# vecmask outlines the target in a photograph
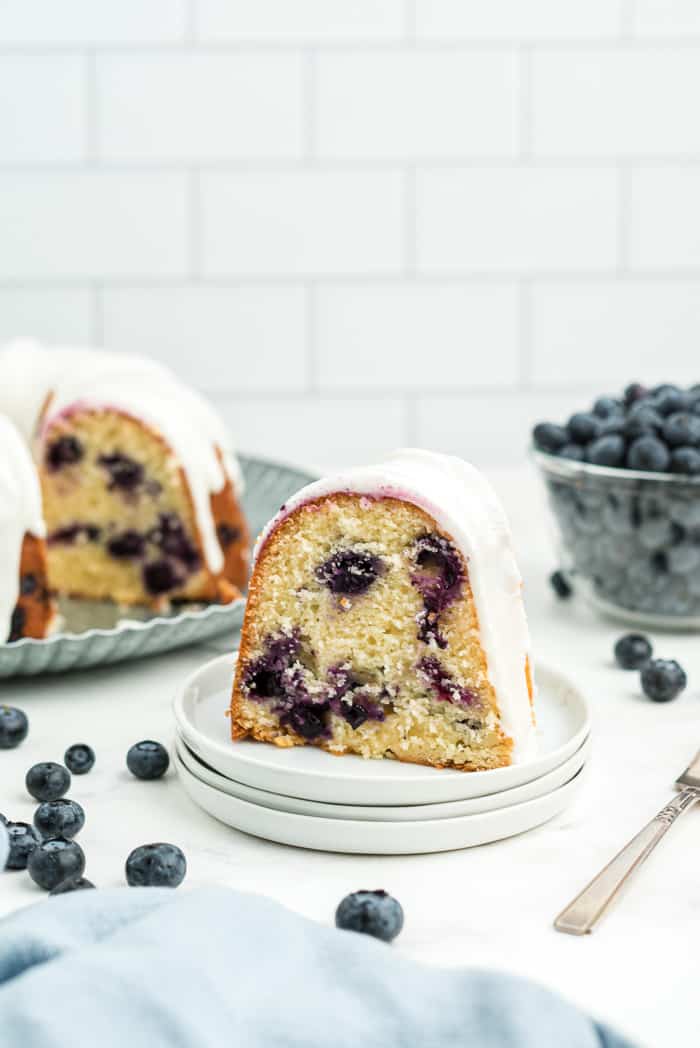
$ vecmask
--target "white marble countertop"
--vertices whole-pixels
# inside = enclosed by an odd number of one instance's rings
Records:
[[[36,760],[60,759],[69,743],[87,741],[97,752],[96,766],[88,776],[75,778],[71,794],[86,808],[87,822],[79,839],[87,854],[87,875],[101,887],[123,884],[124,861],[131,848],[151,840],[169,840],[184,848],[189,866],[186,885],[215,883],[269,895],[316,920],[331,923],[337,901],[352,889],[382,887],[398,896],[406,912],[406,927],[393,949],[434,965],[474,965],[506,969],[540,980],[645,1045],[668,1048],[698,1029],[696,979],[688,963],[700,924],[700,811],[691,811],[669,834],[595,933],[581,940],[554,932],[551,919],[583,885],[669,798],[674,779],[700,746],[700,647],[696,636],[654,635],[657,653],[678,659],[689,673],[690,687],[676,702],[660,706],[642,699],[636,675],[613,668],[613,641],[625,629],[598,619],[580,602],[558,602],[550,592],[546,576],[555,565],[543,503],[533,475],[524,469],[491,474],[510,512],[523,572],[535,657],[571,674],[586,694],[592,707],[594,748],[587,784],[573,807],[547,825],[511,840],[460,852],[414,857],[366,857],[323,854],[276,845],[237,833],[200,812],[185,795],[172,771],[161,782],[137,782],[125,769],[127,747],[143,737],[172,741],[171,701],[176,688],[190,670],[226,648],[226,641],[98,671],[0,682],[0,701],[21,706],[31,719],[30,736],[18,750],[0,752],[0,809],[11,819],[31,821],[34,805],[24,789],[24,773]],[[33,902],[42,896],[24,873],[1,874],[0,914]]]

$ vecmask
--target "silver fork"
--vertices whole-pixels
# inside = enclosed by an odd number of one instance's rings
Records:
[[[610,904],[631,875],[649,855],[678,817],[700,799],[700,751],[683,774],[675,782],[680,791],[610,862],[555,919],[554,926],[558,931],[576,935],[582,935],[591,932]]]

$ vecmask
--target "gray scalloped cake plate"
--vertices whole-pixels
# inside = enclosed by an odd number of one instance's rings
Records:
[[[64,602],[61,609],[66,621],[66,629],[44,640],[25,639],[11,644],[0,644],[0,678],[88,668],[156,654],[208,640],[224,633],[230,633],[234,645],[243,619],[244,599],[228,605],[215,605],[182,611],[172,615],[147,618],[116,618],[116,609],[108,605],[77,601]],[[270,518],[291,494],[315,478],[312,474],[276,462],[239,456],[247,487],[243,501],[252,536],[256,536]]]

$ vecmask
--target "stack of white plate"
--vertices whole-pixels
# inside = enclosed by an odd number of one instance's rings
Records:
[[[589,719],[586,704],[578,690],[559,673],[546,667],[538,667],[538,753],[528,762],[490,771],[469,773],[435,769],[392,761],[368,761],[352,756],[337,758],[314,747],[282,748],[248,741],[231,743],[228,713],[235,657],[227,655],[208,662],[189,678],[175,700],[175,764],[185,790],[196,804],[220,821],[247,833],[284,844],[326,851],[371,854],[411,854],[457,849],[487,843],[535,828],[566,809],[580,789],[589,752]]]

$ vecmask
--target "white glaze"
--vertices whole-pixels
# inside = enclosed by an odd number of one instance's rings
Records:
[[[237,493],[242,492],[242,478],[229,433],[220,417],[204,399],[161,364],[142,357],[92,350],[59,347],[48,349],[33,340],[23,339],[12,343],[0,352],[0,410],[11,416],[27,440],[32,440],[41,419],[41,434],[45,434],[59,415],[77,406],[118,409],[142,420],[162,435],[187,477],[207,565],[214,574],[222,570],[224,559],[211,510],[210,496],[220,492],[229,477]],[[223,465],[217,455],[216,448],[222,452]]]
[[[427,511],[452,538],[466,560],[480,626],[480,639],[488,663],[488,676],[497,697],[502,730],[513,740],[513,761],[521,761],[532,755],[534,728],[525,674],[526,658],[530,657],[529,635],[522,598],[522,579],[515,560],[509,526],[502,506],[491,486],[478,470],[460,459],[423,450],[402,449],[378,464],[353,469],[321,479],[303,488],[290,499],[262,533],[256,547],[256,556],[269,535],[295,508],[314,499],[338,492],[391,497],[410,502]]]
[[[21,555],[23,542],[27,534],[40,538],[45,534],[38,476],[28,450],[17,429],[8,417],[0,415],[0,550],[4,559],[0,570],[0,643],[4,643],[9,635],[12,614],[19,596]]]

